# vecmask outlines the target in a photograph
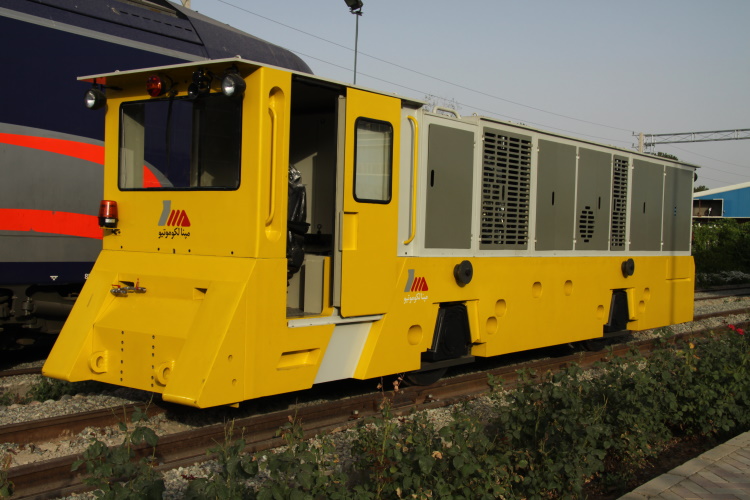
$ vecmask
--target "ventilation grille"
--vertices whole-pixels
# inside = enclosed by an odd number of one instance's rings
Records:
[[[481,237],[481,249],[525,249],[528,241],[531,159],[531,139],[511,137],[485,128],[484,135]]]
[[[611,237],[610,250],[625,250],[626,234],[627,198],[628,172],[628,159],[614,157],[614,161],[612,191],[612,204],[613,202],[611,229]]]
[[[579,232],[579,238],[585,243],[589,243],[593,237],[594,233],[595,220],[594,213],[590,206],[586,206],[581,212],[579,216],[578,228]]]

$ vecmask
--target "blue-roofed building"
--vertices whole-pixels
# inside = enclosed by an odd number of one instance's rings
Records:
[[[693,214],[694,220],[725,218],[729,218],[738,219],[742,221],[750,220],[750,182],[738,184],[694,193],[693,200]]]

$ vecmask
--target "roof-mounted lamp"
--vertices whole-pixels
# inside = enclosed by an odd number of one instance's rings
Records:
[[[246,88],[246,84],[242,77],[237,73],[227,73],[222,80],[222,91],[226,96],[238,99],[242,97]]]
[[[94,86],[86,92],[85,97],[85,104],[88,109],[94,110],[102,108],[106,103],[106,96],[98,87]]]

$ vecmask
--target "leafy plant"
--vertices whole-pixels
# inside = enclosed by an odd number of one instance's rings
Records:
[[[750,254],[746,251],[750,244],[750,225],[737,223],[735,219],[725,219],[707,224],[694,224],[693,229],[693,238],[692,253],[695,259],[696,271],[701,279],[701,273],[716,273],[734,271],[739,271],[745,273],[750,273]]]
[[[676,436],[690,434],[711,436],[734,433],[750,428],[750,353],[749,344],[743,328],[733,327],[728,331],[720,332],[708,339],[671,345],[664,339],[648,360],[634,350],[630,355],[603,365],[595,377],[584,376],[578,367],[573,366],[557,374],[522,373],[520,386],[516,391],[503,395],[511,405],[499,407],[494,425],[500,439],[499,451],[510,454],[512,472],[521,476],[523,481],[513,486],[513,495],[529,498],[560,497],[581,497],[585,485],[598,478],[604,488],[621,488]]]
[[[32,386],[28,392],[26,398],[29,401],[34,401],[59,400],[62,396],[88,392],[101,392],[106,385],[99,382],[90,381],[84,382],[70,382],[42,377],[40,381]]]
[[[278,499],[282,498],[305,499],[319,498],[334,499],[347,498],[347,478],[332,458],[333,448],[325,438],[317,444],[306,441],[300,420],[290,416],[289,421],[277,431],[277,436],[281,436],[287,444],[284,448],[276,452],[252,454],[243,454],[247,442],[241,438],[231,442],[233,427],[227,431],[225,443],[208,451],[216,454],[220,469],[212,477],[195,479],[189,485],[185,498],[192,499],[216,498],[225,499]],[[256,487],[248,484],[249,479],[255,479]]]
[[[228,427],[224,444],[208,450],[218,456],[219,470],[209,478],[192,480],[185,498],[271,499],[364,498],[445,498],[463,499],[520,498],[536,499],[585,497],[595,483],[600,490],[619,490],[675,438],[684,435],[727,436],[750,428],[750,340],[743,327],[734,325],[707,338],[674,344],[671,338],[658,337],[659,348],[647,358],[634,349],[629,355],[599,366],[593,374],[573,365],[555,374],[522,372],[519,388],[512,392],[493,391],[491,397],[503,399],[488,423],[473,416],[467,407],[459,406],[439,429],[424,412],[397,418],[386,397],[379,414],[364,421],[356,430],[349,459],[342,464],[328,438],[306,441],[301,422],[293,416],[278,432],[287,445],[275,451],[247,455],[243,438],[233,441],[234,427]],[[138,425],[118,447],[110,449],[95,440],[75,467],[85,464],[92,476],[90,481],[105,498],[157,498],[165,486],[152,470],[153,456],[135,462],[132,447],[144,440],[154,447],[156,435]],[[146,416],[134,415],[134,421],[141,421]]]
[[[9,406],[13,404],[22,402],[23,400],[18,395],[13,392],[9,391],[0,391],[0,406]]]
[[[130,432],[126,423],[121,421],[118,426],[125,434],[122,444],[111,448],[96,438],[85,451],[82,458],[74,462],[71,470],[75,471],[85,464],[88,475],[83,482],[97,488],[96,495],[107,500],[144,499],[161,499],[165,488],[163,478],[153,468],[155,461],[155,448],[158,442],[158,437],[152,429],[140,423],[149,420],[145,412],[137,407],[132,416],[132,421],[135,426]],[[134,447],[146,442],[152,449],[152,454],[135,461]]]
[[[225,442],[208,450],[208,453],[216,454],[219,465],[218,471],[209,478],[200,478],[192,480],[189,485],[185,497],[187,499],[204,499],[211,498],[233,500],[249,499],[255,498],[254,490],[247,485],[247,480],[258,475],[258,464],[254,457],[242,454],[246,446],[245,438],[240,438],[232,442],[231,439],[234,433],[234,421],[225,430]]]
[[[12,458],[9,454],[5,454],[2,459],[0,463],[0,497],[4,498],[11,497],[14,492],[14,486],[13,482],[8,479],[8,474],[7,472],[10,467],[11,462]]]
[[[423,411],[407,417],[395,418],[386,399],[380,414],[368,420],[360,427],[352,448],[354,491],[358,498],[468,498],[495,499],[511,492],[511,483],[520,479],[513,473],[509,453],[497,453],[496,444],[484,424],[469,416],[463,407],[453,412],[453,420],[438,430]]]
[[[663,417],[666,413],[673,411],[676,406],[675,398],[661,389],[661,377],[653,375],[661,369],[649,370],[647,360],[635,350],[629,356],[622,358],[615,358],[599,372],[599,376],[594,382],[593,397],[605,403],[605,410],[602,416],[604,428],[600,448],[605,451],[604,468],[602,478],[607,486],[620,485],[642,468],[658,453],[661,444],[665,443],[671,438],[672,434]]]
[[[593,397],[593,386],[591,381],[582,377],[582,371],[576,364],[558,373],[543,373],[535,380],[535,372],[520,372],[520,384],[517,390],[509,394],[510,405],[500,411],[494,424],[504,438],[503,449],[510,454],[514,471],[522,479],[516,489],[529,498],[540,498],[551,495],[580,496],[586,480],[603,469],[604,450],[600,447],[601,437],[604,433],[603,416],[605,408],[604,402]]]
[[[269,480],[262,482],[257,494],[259,500],[286,498],[310,499],[315,498],[338,499],[347,498],[347,477],[337,465],[333,446],[327,438],[318,437],[314,443],[305,439],[301,421],[295,417],[290,416],[288,422],[276,433],[286,441],[286,447],[278,452],[256,457],[256,461],[261,463],[261,469],[268,474]]]

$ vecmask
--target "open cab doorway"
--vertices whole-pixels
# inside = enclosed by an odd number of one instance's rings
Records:
[[[289,277],[286,315],[290,318],[333,314],[335,309],[340,317],[357,317],[386,313],[388,301],[399,272],[397,263],[398,175],[398,138],[401,107],[400,100],[351,88],[323,85],[319,81],[298,77],[293,79],[289,153],[290,177],[298,176],[305,187],[305,222],[310,230],[302,236],[304,257],[293,254],[296,222],[291,219],[299,212],[299,196],[290,182],[288,247]]]
[[[315,316],[329,316],[333,314],[333,265],[337,256],[335,247],[338,151],[339,145],[337,118],[340,97],[344,90],[334,86],[323,86],[310,79],[293,78],[290,126],[289,161],[289,189],[287,245],[287,319]]]

